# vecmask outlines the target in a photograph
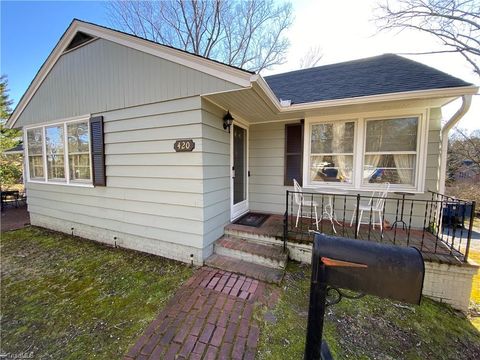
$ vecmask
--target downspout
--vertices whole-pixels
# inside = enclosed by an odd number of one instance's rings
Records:
[[[460,107],[441,129],[441,160],[440,164],[439,185],[439,193],[444,194],[445,190],[446,172],[447,157],[448,141],[449,132],[459,121],[466,113],[469,109],[471,105],[472,99],[472,95],[462,95],[462,103]]]

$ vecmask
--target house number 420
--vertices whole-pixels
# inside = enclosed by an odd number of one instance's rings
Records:
[[[192,139],[187,139],[189,140],[177,140],[174,144],[174,150],[177,152],[188,152],[193,151],[194,147],[195,149],[195,144]]]

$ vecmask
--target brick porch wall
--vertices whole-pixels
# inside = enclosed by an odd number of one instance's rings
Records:
[[[470,296],[472,288],[473,277],[479,269],[478,265],[470,263],[466,264],[458,265],[443,264],[429,261],[425,261],[425,275],[423,291],[423,295],[427,296],[437,301],[446,303],[450,305],[454,308],[463,312],[467,312],[470,300]],[[302,244],[288,243],[289,255],[291,259],[302,262],[311,263],[311,246]]]
[[[467,264],[461,266],[455,265],[443,264],[425,261],[425,274],[423,294],[437,301],[450,304],[454,308],[466,312],[468,309],[472,287],[473,277],[478,272],[478,266],[474,266]]]

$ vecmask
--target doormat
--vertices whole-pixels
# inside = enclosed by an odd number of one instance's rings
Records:
[[[270,215],[268,214],[256,213],[250,212],[235,221],[234,224],[245,225],[243,226],[259,227],[267,220]]]

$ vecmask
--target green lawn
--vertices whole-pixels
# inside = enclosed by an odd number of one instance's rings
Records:
[[[344,299],[338,304],[327,308],[327,312],[324,333],[335,359],[480,359],[480,332],[464,317],[445,305],[423,298],[421,306],[411,306],[373,297],[367,296],[359,300]],[[303,354],[308,308],[310,275],[310,267],[290,263],[282,288],[279,301],[273,310],[264,308],[257,311],[256,316],[262,325],[258,359],[302,359]]]
[[[33,227],[1,234],[1,330],[1,349],[3,353],[33,353],[35,359],[119,359],[166,303],[176,290],[191,274],[192,270],[186,265],[158,257],[121,249],[116,249],[86,240]]]

